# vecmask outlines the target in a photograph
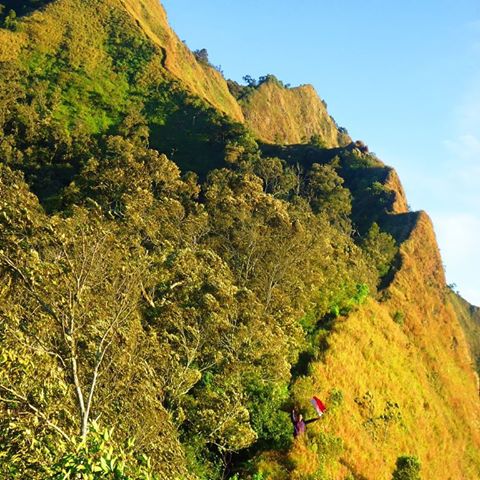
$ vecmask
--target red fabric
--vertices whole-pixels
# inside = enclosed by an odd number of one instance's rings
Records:
[[[311,402],[320,417],[324,413],[326,409],[326,407],[320,399],[317,398],[319,397],[314,396],[311,401]]]

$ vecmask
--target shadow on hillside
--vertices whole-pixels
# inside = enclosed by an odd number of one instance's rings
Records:
[[[344,459],[340,459],[340,463],[347,468],[353,477],[354,480],[369,480],[364,476],[356,471],[352,464],[348,462],[348,461]]]
[[[330,346],[329,342],[329,338],[334,329],[334,327],[339,318],[331,314],[329,314],[317,320],[316,328],[307,336],[307,347],[303,351],[299,353],[298,359],[296,363],[291,366],[291,384],[299,377],[310,375],[310,367],[313,362],[321,361]]]
[[[26,15],[52,2],[54,0],[27,0],[20,2],[17,0],[2,0],[0,3],[5,7],[4,12],[6,15],[11,10],[15,11],[15,12],[18,17]]]
[[[224,158],[226,145],[230,140],[237,139],[243,135],[245,131],[243,126],[232,121],[228,118],[170,83],[167,82],[156,86],[155,90],[151,92],[145,106],[145,112],[150,130],[150,146],[160,152],[164,153],[180,167],[182,171],[194,171],[203,179],[213,169],[225,166]]]
[[[419,216],[419,212],[408,212],[404,213],[387,215],[382,223],[382,228],[387,232],[391,234],[396,241],[398,246],[405,242],[410,236],[417,222]],[[393,281],[397,272],[402,268],[402,256],[400,252],[397,252],[389,271],[383,278],[382,276],[379,286],[379,291],[385,290]]]

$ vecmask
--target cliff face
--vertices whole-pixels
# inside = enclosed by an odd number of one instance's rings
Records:
[[[275,81],[267,81],[240,100],[246,124],[256,135],[261,140],[269,143],[286,144],[298,144],[308,142],[313,135],[318,135],[327,147],[333,147],[346,144],[350,141],[347,135],[340,133],[335,123],[328,113],[325,105],[311,85],[305,85],[294,88],[286,88]]]
[[[387,176],[384,183],[385,187],[394,192],[394,197],[393,202],[391,208],[391,212],[395,214],[404,213],[408,212],[409,209],[407,199],[404,190],[397,173],[394,169],[389,169]]]

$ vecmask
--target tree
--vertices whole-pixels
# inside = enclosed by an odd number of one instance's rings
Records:
[[[361,245],[368,259],[377,270],[380,278],[386,275],[389,271],[391,267],[398,250],[395,240],[390,234],[381,231],[377,223],[374,222],[368,232],[365,238],[362,240]]]
[[[285,165],[285,162],[277,158],[272,158],[268,157],[258,159],[254,164],[253,169],[254,173],[263,180],[264,188],[264,192],[269,194],[274,197],[287,198],[290,193],[298,188],[298,179],[293,170]]]
[[[17,16],[16,12],[12,8],[8,13],[3,22],[5,28],[12,30],[15,30],[17,25]]]
[[[325,212],[332,221],[339,220],[346,220],[351,212],[351,195],[348,189],[343,186],[344,181],[337,173],[335,169],[330,165],[321,165],[315,163],[307,174],[303,193],[310,203],[314,212]]]
[[[392,480],[420,480],[420,472],[421,466],[420,462],[417,457],[413,456],[399,456],[396,462],[396,468],[393,473]]]
[[[317,148],[323,149],[327,148],[327,146],[325,140],[318,134],[314,134],[310,137],[309,144]]]
[[[254,78],[249,75],[246,75],[243,77],[242,78],[247,85],[248,87],[255,88],[258,86],[258,81]]]
[[[158,476],[154,474],[150,458],[135,453],[133,440],[128,441],[125,446],[119,446],[112,438],[113,429],[100,429],[96,422],[93,422],[91,432],[88,438],[75,442],[75,447],[62,455],[49,472],[49,477],[53,480],[72,480],[80,478],[88,478],[92,480],[159,480]]]
[[[175,250],[170,257],[168,264],[159,268],[155,276],[160,281],[154,293],[152,306],[147,312],[148,321],[155,332],[159,343],[158,350],[163,352],[168,361],[157,363],[158,376],[162,381],[161,389],[165,395],[165,400],[180,423],[185,422],[185,427],[190,437],[202,438],[205,444],[213,445],[222,453],[240,450],[252,444],[256,437],[251,425],[248,407],[248,391],[246,378],[252,376],[256,370],[251,365],[261,366],[262,376],[273,383],[288,380],[289,366],[285,361],[281,338],[277,337],[273,344],[273,326],[266,322],[262,307],[251,292],[238,289],[228,266],[214,252],[198,247]]]
[[[2,251],[0,255],[0,264],[12,280],[11,295],[16,298],[20,308],[7,324],[13,331],[20,320],[29,326],[23,330],[23,340],[34,349],[38,346],[55,360],[62,372],[65,384],[74,393],[76,401],[76,420],[80,437],[86,438],[101,376],[106,376],[118,353],[115,349],[129,329],[136,316],[146,258],[141,249],[124,249],[118,232],[100,219],[97,213],[77,210],[73,218],[66,222],[54,219],[49,231],[43,231],[44,236],[35,249],[14,252]],[[28,399],[29,393],[18,389],[15,380],[7,374],[0,388],[10,400],[24,404],[25,410],[43,415]]]
[[[73,454],[79,446],[89,442],[91,420],[101,416],[103,426],[115,426],[115,445],[123,439],[139,438],[135,451],[144,450],[152,456],[156,471],[163,472],[167,478],[185,474],[183,455],[175,427],[161,402],[162,391],[152,363],[158,368],[164,359],[152,348],[157,346],[140,322],[140,303],[148,300],[150,261],[144,249],[137,243],[140,238],[122,225],[104,218],[98,209],[72,208],[70,218],[57,216],[47,217],[19,174],[0,164],[0,458],[0,476],[7,478],[47,478],[46,470],[54,463]]]
[[[203,48],[204,49],[195,50],[193,53],[197,61],[204,64],[209,65],[210,65],[209,56],[207,49]]]

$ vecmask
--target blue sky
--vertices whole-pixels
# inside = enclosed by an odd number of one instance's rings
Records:
[[[461,294],[471,302],[480,306],[480,0],[406,0],[402,2],[379,0],[296,0],[162,0],[176,33],[193,49],[208,48],[211,62],[222,67],[226,77],[240,81],[245,74],[255,77],[271,73],[292,86],[307,83],[313,84],[338,123],[347,128],[353,138],[364,140],[383,161],[397,169],[413,210],[427,210],[433,220],[449,282],[455,283]]]

